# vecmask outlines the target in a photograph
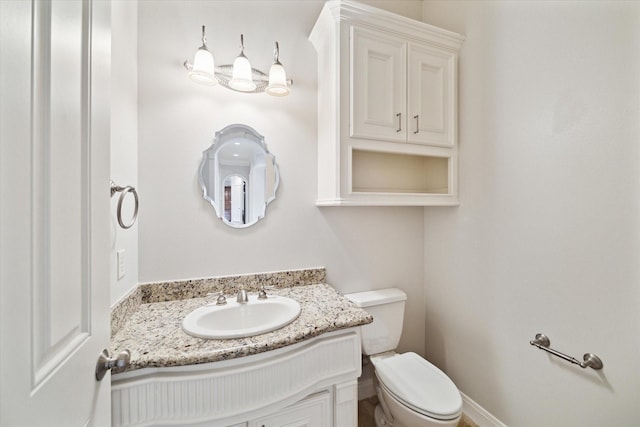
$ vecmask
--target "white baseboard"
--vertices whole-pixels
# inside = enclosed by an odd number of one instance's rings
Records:
[[[478,404],[462,392],[460,392],[463,400],[463,413],[470,418],[480,427],[507,427],[507,426]]]

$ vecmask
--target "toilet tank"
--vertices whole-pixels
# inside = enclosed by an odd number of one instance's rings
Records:
[[[396,349],[398,345],[402,332],[405,302],[407,298],[406,293],[400,289],[396,288],[387,288],[378,290],[347,294],[344,296],[354,303],[368,312],[374,319],[372,323],[365,325],[361,327],[363,353],[367,355],[372,355]]]

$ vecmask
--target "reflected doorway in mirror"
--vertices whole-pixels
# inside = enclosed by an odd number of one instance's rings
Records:
[[[199,183],[203,192],[203,196],[213,207],[218,218],[231,227],[240,228],[251,226],[266,215],[266,206],[275,199],[280,178],[275,156],[269,152],[262,136],[249,126],[241,124],[232,124],[215,133],[214,143],[203,154],[198,173]]]

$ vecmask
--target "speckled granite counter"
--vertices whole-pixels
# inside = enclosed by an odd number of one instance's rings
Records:
[[[186,334],[181,327],[182,320],[190,311],[215,301],[215,297],[202,297],[162,302],[142,303],[127,318],[112,337],[111,346],[115,353],[127,348],[131,353],[131,361],[127,371],[150,367],[168,367],[213,362],[251,355],[291,345],[328,332],[370,323],[373,319],[367,312],[355,306],[328,284],[305,284],[296,286],[271,290],[270,294],[286,296],[298,301],[301,306],[301,314],[294,322],[278,330],[253,337],[223,340],[211,340],[196,338]]]

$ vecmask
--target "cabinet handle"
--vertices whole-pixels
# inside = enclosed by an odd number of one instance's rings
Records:
[[[401,115],[403,113],[398,113],[397,112],[396,117],[398,117],[398,130],[397,128],[396,132],[401,132],[401,120],[402,122]]]
[[[412,133],[417,134],[419,133],[419,115],[416,115],[413,117],[416,121],[416,130]]]

